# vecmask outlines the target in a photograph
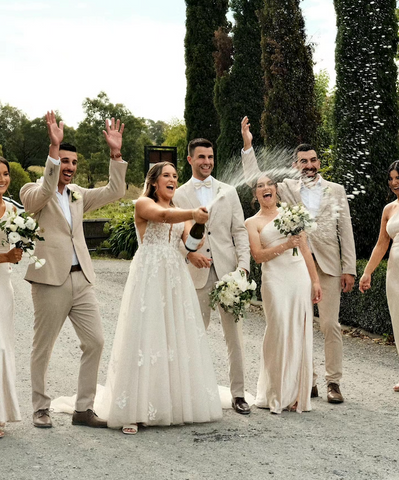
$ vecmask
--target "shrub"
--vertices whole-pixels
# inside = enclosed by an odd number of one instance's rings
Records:
[[[386,277],[387,261],[383,260],[375,271],[372,276],[372,288],[363,295],[358,288],[358,283],[368,260],[357,260],[357,277],[353,291],[341,295],[341,301],[340,320],[342,324],[361,328],[373,333],[382,335],[387,334],[393,334],[391,321],[386,298]]]
[[[28,173],[22,168],[21,164],[14,162],[10,162],[10,172],[11,182],[9,188],[9,196],[20,203],[21,201],[19,196],[19,192],[23,185],[30,182],[31,180]]]
[[[110,233],[110,237],[103,244],[104,247],[109,248],[112,254],[116,257],[127,259],[131,259],[138,247],[138,245],[135,228],[134,217],[134,208],[133,211],[107,224],[104,230],[108,233]]]

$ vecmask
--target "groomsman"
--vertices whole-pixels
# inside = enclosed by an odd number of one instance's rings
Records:
[[[341,292],[350,292],[353,288],[356,271],[356,255],[349,207],[345,191],[341,185],[324,180],[318,172],[320,168],[320,161],[314,148],[308,144],[302,144],[297,147],[294,153],[294,167],[301,171],[300,180],[286,179],[278,185],[278,192],[282,200],[291,204],[303,203],[317,221],[318,226],[317,231],[308,237],[309,245],[314,258],[324,298],[318,305],[321,330],[325,337],[325,376],[327,384],[327,399],[329,403],[342,403],[344,399],[340,389],[340,381],[342,377],[342,363],[343,355],[342,336],[339,321],[340,296]],[[242,151],[242,160],[246,181],[250,186],[260,174],[252,144],[252,136],[248,119],[244,117],[241,126],[244,147]],[[317,376],[314,371],[313,380],[312,397],[318,397]]]
[[[72,183],[78,164],[76,148],[69,144],[63,144],[63,121],[58,126],[53,112],[46,115],[48,132],[51,142],[42,183],[28,183],[21,188],[20,196],[26,211],[32,213],[39,224],[45,241],[36,243],[35,254],[40,258],[45,258],[46,264],[36,271],[33,264],[29,266],[25,279],[31,283],[34,308],[34,334],[31,358],[31,368],[33,415],[33,425],[42,428],[53,427],[49,411],[51,400],[46,393],[46,374],[54,344],[68,315],[79,338],[82,352],[75,409],[71,424],[95,427],[107,427],[106,422],[98,418],[93,411],[93,406],[96,389],[98,369],[104,342],[99,310],[93,287],[95,275],[83,233],[83,214],[121,198],[124,194],[127,163],[122,160],[120,152],[124,125],[117,121],[106,122],[105,138],[110,149],[110,177],[107,186],[94,189],[86,189]]]
[[[250,264],[250,255],[248,235],[244,225],[244,218],[242,208],[236,190],[232,187],[215,179],[211,174],[214,166],[214,156],[212,143],[206,139],[198,138],[189,142],[187,159],[192,169],[192,178],[186,183],[177,189],[173,201],[178,207],[186,209],[196,208],[200,206],[208,206],[214,201],[209,211],[209,220],[206,226],[204,246],[196,252],[187,254],[186,258],[197,292],[206,329],[209,325],[211,313],[209,294],[216,282],[228,273],[234,271],[237,267],[249,272]],[[244,353],[242,335],[242,320],[236,323],[232,314],[226,313],[223,309],[219,308],[224,335],[228,351],[229,365],[230,387],[232,398],[232,405],[236,412],[242,414],[250,414],[250,409],[244,397]]]

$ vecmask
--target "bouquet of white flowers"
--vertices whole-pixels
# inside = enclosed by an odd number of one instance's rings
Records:
[[[36,269],[41,268],[46,263],[46,259],[40,259],[33,255],[34,243],[36,241],[44,241],[44,238],[39,235],[40,228],[35,220],[26,212],[24,212],[19,214],[15,212],[7,212],[4,221],[0,222],[0,229],[6,233],[7,238],[6,242],[10,244],[15,244],[16,248],[19,248],[28,253],[30,259],[30,263],[34,263]]]
[[[246,273],[241,269],[237,269],[236,271],[224,275],[221,280],[215,283],[215,286],[210,293],[210,305],[212,309],[215,309],[217,304],[220,304],[225,311],[233,314],[237,323],[240,318],[244,316],[245,310],[248,308],[257,286],[255,281],[250,282],[247,280]]]
[[[297,235],[304,231],[308,233],[315,231],[317,228],[317,224],[306,208],[302,204],[292,205],[282,202],[278,208],[279,217],[274,220],[274,224],[281,234],[286,236]],[[297,247],[294,247],[293,252],[293,256],[298,255]]]

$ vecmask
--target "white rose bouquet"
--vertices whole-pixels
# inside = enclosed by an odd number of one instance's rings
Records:
[[[279,217],[274,220],[274,224],[281,234],[286,236],[297,235],[304,231],[308,233],[315,231],[317,228],[317,224],[306,208],[302,204],[292,205],[282,202],[278,208]],[[297,247],[294,247],[292,256],[298,255]]]
[[[248,308],[257,286],[255,281],[248,282],[246,274],[242,269],[237,269],[236,271],[224,275],[221,280],[215,283],[215,286],[210,293],[210,307],[215,310],[218,303],[227,312],[232,313],[235,318],[235,322],[239,321],[240,317],[243,317],[245,312]]]
[[[21,213],[19,214],[15,212],[7,212],[4,220],[0,224],[0,229],[6,233],[7,239],[3,243],[15,244],[16,248],[19,248],[28,253],[30,259],[30,263],[34,263],[36,269],[41,268],[46,263],[46,259],[40,259],[33,255],[34,243],[36,241],[44,241],[44,238],[39,235],[40,228],[37,222],[26,212]]]

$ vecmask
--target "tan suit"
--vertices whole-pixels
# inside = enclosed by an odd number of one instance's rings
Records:
[[[321,329],[325,336],[325,358],[327,383],[339,383],[342,376],[342,336],[339,321],[339,313],[341,289],[341,274],[347,274],[356,275],[356,255],[349,206],[344,188],[339,184],[327,181],[321,178],[322,196],[321,202],[316,219],[318,226],[317,230],[308,237],[310,247],[314,256],[323,294],[323,300],[318,304]],[[278,192],[282,200],[291,204],[303,203],[301,197],[301,184],[300,180],[286,179],[278,185]],[[247,183],[256,180],[261,173],[258,167],[253,148],[249,153],[242,153],[244,173]],[[316,382],[316,374],[314,373],[314,385]]]
[[[234,271],[238,266],[249,271],[250,265],[250,256],[248,235],[244,225],[244,218],[242,208],[236,190],[231,186],[213,179],[213,198],[218,197],[210,210],[210,215],[205,234],[205,242],[199,252],[214,260],[211,268],[198,269],[189,263],[190,272],[197,292],[206,329],[209,325],[211,310],[209,304],[209,294],[215,283],[225,274]],[[242,338],[242,320],[236,324],[232,315],[219,308],[223,330],[228,350],[229,363],[230,385],[232,397],[244,397],[244,354]],[[176,191],[173,202],[179,207],[186,209],[198,208],[200,206],[192,181],[190,180]]]
[[[104,187],[93,189],[86,189],[73,184],[68,187],[69,203],[72,221],[72,229],[66,219],[56,196],[60,167],[48,159],[46,165],[42,184],[34,183],[25,184],[22,188],[20,194],[25,210],[33,214],[40,226],[45,241],[36,243],[35,255],[46,260],[46,264],[42,268],[35,270],[34,265],[29,266],[25,279],[32,283],[32,294],[35,315],[33,344],[31,358],[32,398],[34,411],[50,407],[50,398],[45,392],[47,368],[55,341],[68,315],[80,340],[82,352],[76,406],[76,410],[81,411],[92,409],[96,390],[97,374],[103,346],[103,334],[97,301],[94,294],[93,283],[95,279],[94,271],[83,233],[83,215],[85,211],[93,210],[124,196],[127,163],[111,161],[109,183]],[[74,248],[82,271],[70,272]],[[82,198],[73,201],[71,192],[78,192]]]

